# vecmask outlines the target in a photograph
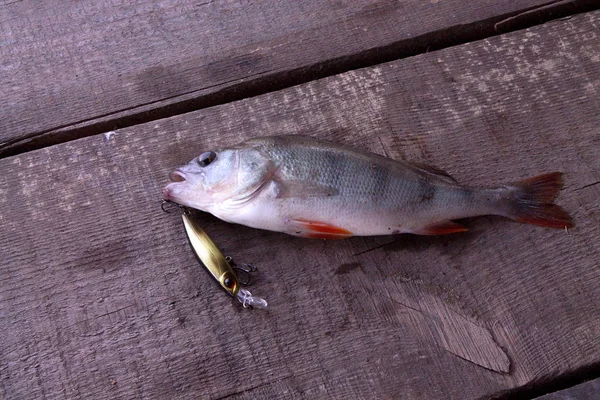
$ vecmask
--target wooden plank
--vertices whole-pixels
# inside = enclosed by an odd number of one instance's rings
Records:
[[[222,398],[247,399],[296,398],[384,398],[469,399],[512,394],[524,387],[537,387],[600,361],[598,212],[600,189],[599,119],[600,61],[598,54],[599,11],[494,38],[327,78],[254,98],[75,141],[0,160],[0,250],[0,323],[4,328],[0,343],[0,395],[7,398]],[[573,214],[577,226],[568,232],[538,228],[491,217],[467,221],[470,232],[454,236],[353,238],[340,241],[309,240],[227,224],[207,215],[196,216],[224,253],[259,266],[261,273],[252,291],[269,299],[269,311],[245,310],[228,297],[196,262],[186,241],[179,216],[160,212],[159,194],[170,170],[204,150],[257,135],[308,133],[391,156],[434,164],[467,184],[497,184],[555,170],[565,171],[566,186],[557,201]]]
[[[600,379],[595,379],[563,390],[545,395],[536,399],[540,400],[597,400],[600,394]]]
[[[0,140],[4,156],[55,143],[184,112],[299,83],[323,76],[412,54],[517,27],[522,23],[581,9],[595,2],[589,0],[563,1],[533,0],[422,1],[414,0],[399,2],[372,0],[337,2],[251,0],[247,1],[140,0],[136,1],[24,1],[0,2]]]

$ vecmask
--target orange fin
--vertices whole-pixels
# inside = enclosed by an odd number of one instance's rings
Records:
[[[468,231],[468,228],[452,221],[447,220],[436,223],[411,231],[411,233],[415,234],[424,235],[441,235],[453,233],[462,232]]]
[[[408,163],[412,165],[431,174],[437,175],[446,179],[447,180],[451,181],[453,183],[457,183],[456,179],[449,174],[445,171],[433,166],[426,164],[418,162],[410,162]]]
[[[574,225],[571,218],[567,212],[559,206],[552,203],[562,186],[562,174],[559,172],[554,172],[527,179],[513,184],[517,189],[515,196],[514,203],[511,208],[511,213],[507,216],[517,221],[540,226],[560,229],[573,227]]]
[[[352,236],[352,232],[340,227],[330,224],[324,222],[301,219],[294,219],[289,221],[294,225],[294,234],[307,238],[320,239],[340,239]]]

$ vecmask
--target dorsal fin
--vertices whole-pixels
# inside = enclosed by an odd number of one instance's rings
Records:
[[[407,162],[410,164],[415,167],[425,171],[432,174],[448,179],[453,183],[458,183],[457,180],[445,171],[436,167],[426,164],[418,162]]]

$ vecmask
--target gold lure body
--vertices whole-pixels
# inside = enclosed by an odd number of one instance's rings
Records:
[[[229,262],[206,233],[188,214],[184,213],[182,217],[187,235],[196,254],[200,260],[219,283],[226,290],[233,296],[236,297],[240,288],[240,283],[235,274]]]

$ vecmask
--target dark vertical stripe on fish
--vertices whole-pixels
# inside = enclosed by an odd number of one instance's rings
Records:
[[[435,196],[436,192],[436,188],[427,177],[420,177],[418,181],[418,191],[419,191],[418,195],[420,202],[428,202],[432,200]]]
[[[373,164],[370,167],[370,175],[371,179],[368,179],[371,183],[369,190],[372,194],[376,203],[385,200],[388,194],[388,190],[390,183],[390,170],[384,166]]]
[[[345,158],[340,154],[336,154],[330,151],[323,152],[324,158],[324,167],[323,165],[325,171],[334,171],[338,172],[330,176],[331,182],[322,182],[327,186],[334,188],[340,188],[340,176],[343,176],[347,166],[345,162]]]

